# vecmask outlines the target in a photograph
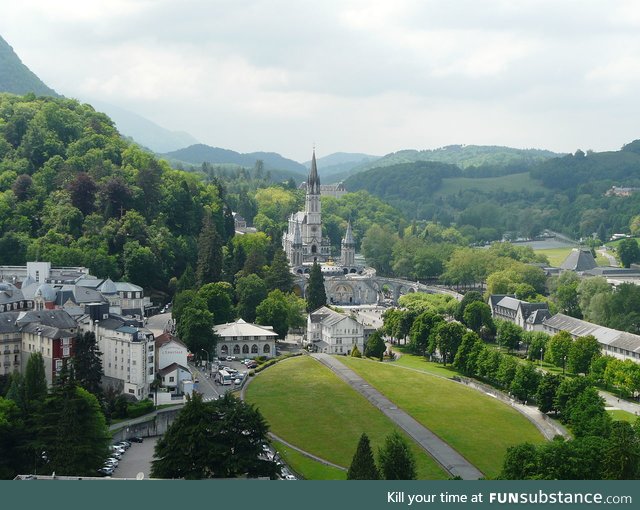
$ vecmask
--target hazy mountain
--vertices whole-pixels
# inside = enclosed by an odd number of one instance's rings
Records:
[[[22,95],[32,92],[37,96],[49,96],[60,97],[55,91],[46,85],[26,66],[22,62],[11,46],[0,36],[0,92],[5,92]]]
[[[348,175],[352,169],[376,160],[380,158],[379,156],[374,156],[361,153],[352,153],[338,152],[317,159],[318,171],[321,178],[326,183],[338,182]],[[308,168],[310,168],[311,161],[303,163]]]
[[[157,153],[164,153],[198,143],[198,140],[191,135],[185,132],[171,131],[137,114],[114,105],[97,100],[89,100],[95,109],[106,113],[115,123],[118,130],[122,135],[130,137],[136,142],[143,146],[148,148]]]
[[[188,147],[163,154],[167,158],[171,160],[175,160],[197,165],[206,162],[213,164],[233,164],[245,167],[254,167],[257,160],[262,160],[264,165],[264,170],[286,170],[295,174],[304,175],[308,174],[305,166],[295,161],[285,158],[279,154],[270,152],[239,153],[231,150],[214,147],[202,144],[196,144]]]
[[[432,150],[404,150],[388,154],[376,160],[357,167],[353,170],[358,172],[374,168],[421,161],[432,161],[453,164],[463,169],[470,167],[493,166],[509,166],[520,165],[524,167],[529,167],[540,162],[563,155],[546,150],[536,149],[518,149],[500,146],[456,145],[452,145]]]

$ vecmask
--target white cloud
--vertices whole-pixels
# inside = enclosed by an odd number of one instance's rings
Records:
[[[635,92],[640,81],[640,8],[636,2],[558,2],[554,0],[486,1],[402,0],[299,1],[287,0],[100,0],[85,2],[78,0],[26,0],[3,5],[0,31],[34,73],[67,97],[96,98],[133,110],[169,128],[188,131],[206,143],[242,150],[272,150],[304,160],[314,139],[327,154],[336,150],[367,151],[379,154],[408,147],[426,148],[454,143],[487,143],[545,147],[561,150],[616,148],[637,136],[632,118],[637,117],[640,104]]]

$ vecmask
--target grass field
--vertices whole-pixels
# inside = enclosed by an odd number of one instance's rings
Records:
[[[384,363],[340,356],[340,361],[351,368],[401,408],[452,446],[488,476],[496,476],[502,467],[502,461],[508,447],[527,441],[535,443],[543,442],[544,438],[530,422],[515,410],[493,398],[451,381]]]
[[[627,411],[615,409],[617,410],[606,410],[613,420],[620,421],[626,421],[632,424],[636,422],[637,416]]]
[[[304,473],[304,478],[312,480],[346,480],[347,472],[318,462],[306,456],[278,441],[272,440],[271,442],[277,450],[282,458],[286,459],[288,465],[297,473],[301,475]]]
[[[469,178],[465,177],[451,178],[446,178],[442,180],[442,185],[435,194],[440,196],[457,194],[459,191],[476,190],[483,192],[494,192],[500,190],[507,192],[522,191],[528,191],[533,192],[547,190],[537,181],[532,179],[528,172],[497,177],[483,178]]]
[[[383,444],[385,437],[395,430],[401,433],[411,445],[417,460],[418,478],[423,479],[447,479],[447,475],[431,457],[401,431],[385,416],[363,397],[321,364],[309,357],[303,356],[279,363],[260,373],[247,388],[245,397],[247,401],[256,405],[267,420],[273,433],[302,449],[341,466],[349,467],[361,433],[366,432],[370,439],[374,453]],[[296,454],[291,457],[292,467],[306,478],[311,479],[318,468],[316,461],[311,465],[300,461]],[[323,470],[320,476],[329,476],[328,470]]]

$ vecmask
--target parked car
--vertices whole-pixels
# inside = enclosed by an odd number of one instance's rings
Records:
[[[240,378],[236,378],[234,381],[235,386],[236,385],[240,385],[242,381],[241,380]]]
[[[226,361],[234,361],[236,359],[235,356],[228,356],[224,359],[226,359]]]
[[[126,450],[130,448],[132,444],[127,441],[121,441],[117,443],[116,442],[116,446],[119,446],[125,449]]]
[[[111,456],[119,460],[121,459],[122,455],[120,452],[116,451],[112,451],[111,454]]]
[[[104,476],[111,476],[113,473],[113,468],[106,466],[101,467],[103,468],[98,469],[98,473]]]
[[[246,364],[246,367],[250,369],[254,369],[258,367],[258,363],[256,361],[252,360],[250,362]]]
[[[297,480],[297,479],[294,475],[290,474],[286,474],[284,477],[285,480]]]
[[[143,438],[138,436],[133,436],[128,439],[128,441],[132,442],[141,443],[143,442]]]

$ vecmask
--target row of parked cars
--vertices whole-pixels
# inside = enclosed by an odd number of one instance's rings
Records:
[[[105,461],[103,466],[98,471],[98,473],[104,476],[111,476],[118,466],[119,462],[124,454],[131,446],[133,442],[143,442],[142,438],[137,436],[112,444],[110,447],[110,455]]]

